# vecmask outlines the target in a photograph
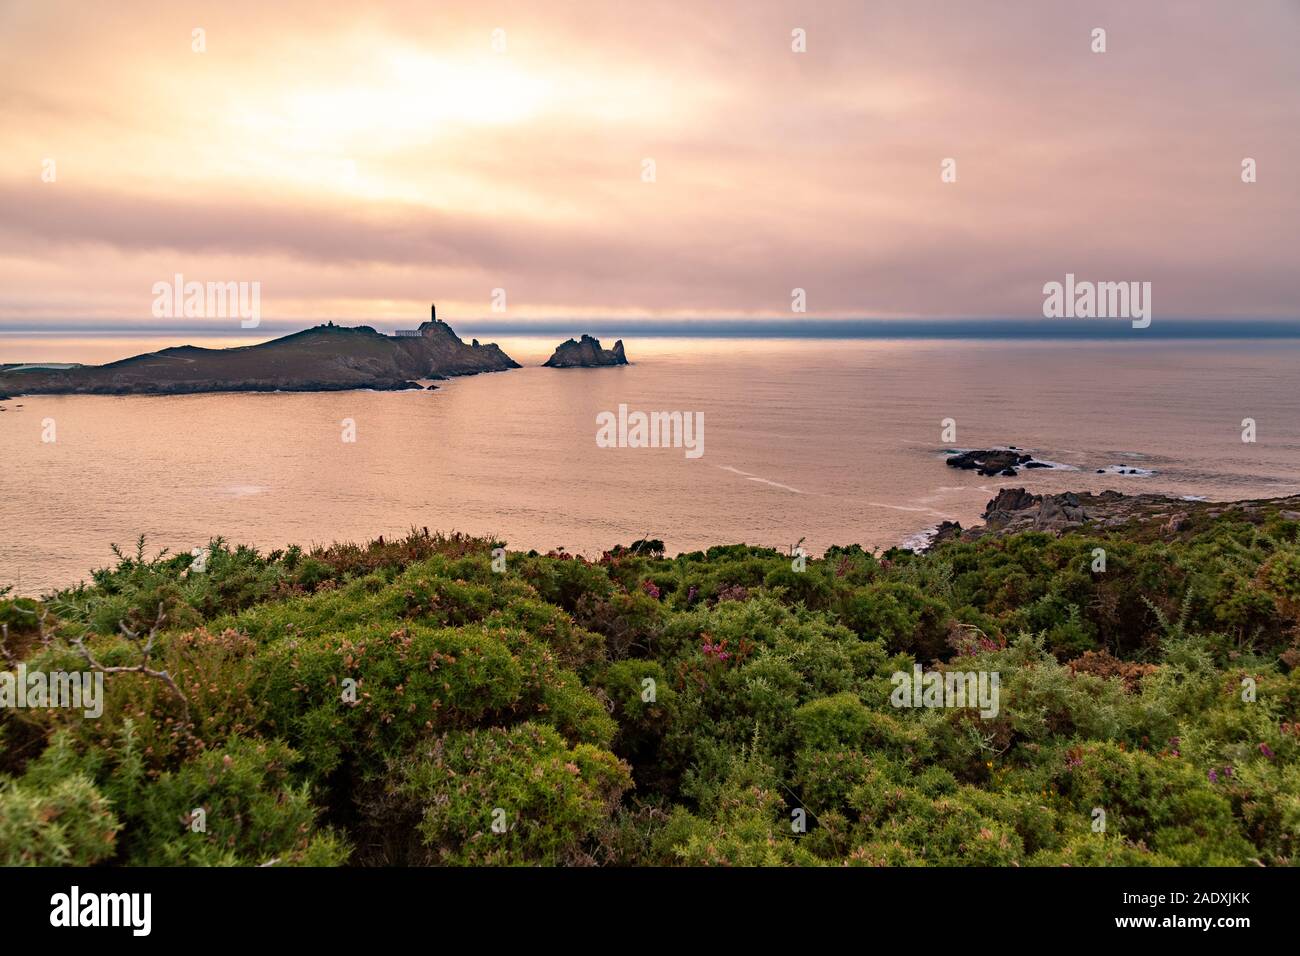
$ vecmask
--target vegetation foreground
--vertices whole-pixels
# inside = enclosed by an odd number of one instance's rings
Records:
[[[106,668],[102,717],[58,707],[0,709],[0,862],[7,864],[318,865],[1290,865],[1300,829],[1300,524],[1274,512],[1228,511],[1172,531],[1145,524],[1059,536],[1035,532],[944,543],[928,554],[833,547],[818,561],[737,544],[665,560],[656,541],[613,550],[595,563],[562,553],[496,553],[497,542],[417,531],[403,540],[269,553],[213,541],[199,571],[190,555],[149,557],[144,542],[85,585],[36,600],[0,599],[7,667],[50,672]],[[999,674],[1000,708],[989,718],[973,707],[893,707],[891,674],[923,668]]]

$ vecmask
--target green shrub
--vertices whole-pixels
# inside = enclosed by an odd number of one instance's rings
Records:
[[[1205,775],[1179,756],[1129,752],[1109,743],[1092,743],[1080,746],[1053,777],[1062,795],[1085,818],[1097,807],[1105,811],[1106,833],[1142,844],[1182,865],[1242,865],[1256,854],[1234,826],[1230,801],[1212,788]]]
[[[284,639],[265,649],[257,658],[257,681],[265,699],[264,717],[267,727],[294,743],[318,777],[331,772],[345,753],[360,755],[368,766],[379,766],[386,756],[403,750],[428,731],[473,725],[491,715],[507,712],[521,697],[526,677],[524,668],[508,648],[500,632],[488,633],[480,629],[435,629],[419,626],[389,628],[360,627],[345,633],[300,640]]]
[[[124,671],[105,675],[104,714],[94,721],[66,708],[0,709],[0,862],[73,864],[452,863],[659,865],[1292,865],[1300,827],[1300,526],[1260,507],[1194,514],[1176,530],[1149,522],[1054,536],[1041,531],[943,543],[930,553],[838,547],[794,572],[789,553],[736,544],[666,559],[658,546],[611,550],[597,563],[562,555],[511,554],[504,574],[492,571],[490,540],[416,530],[404,538],[265,553],[213,539],[201,573],[190,555],[147,554],[143,540],[86,583],[37,601],[0,590],[7,656],[38,670],[84,670],[78,638],[108,667],[140,664],[142,643],[124,638],[120,625],[146,635],[163,613],[150,665],[174,677],[184,701],[160,677]],[[893,708],[891,674],[917,665],[999,673],[999,712],[987,717],[970,708]],[[1106,572],[1091,570],[1096,547],[1107,550]],[[1106,811],[1106,832],[1091,832],[1095,808]],[[194,809],[204,809],[207,832],[191,831]],[[504,811],[505,831],[492,830],[494,809]]]
[[[0,777],[0,866],[88,866],[112,857],[116,850],[116,836],[121,826],[108,801],[85,774],[77,773],[38,788],[25,781]]]
[[[345,863],[349,853],[348,845],[331,831],[316,828],[317,809],[312,805],[308,783],[295,784],[289,772],[297,756],[284,743],[233,738],[224,745],[182,765],[178,770],[165,773],[145,789],[129,848],[131,863],[146,865],[292,865],[331,866]]]
[[[950,613],[942,603],[927,596],[914,585],[898,582],[888,582],[869,586],[858,591],[847,603],[844,612],[845,622],[863,638],[879,640],[891,651],[910,653],[919,660],[929,660],[947,656],[950,652],[947,638]]]
[[[418,809],[424,859],[414,861],[450,865],[553,864],[586,862],[586,843],[608,823],[622,793],[632,785],[627,767],[612,754],[585,743],[570,748],[553,728],[526,722],[514,727],[451,732],[437,737],[391,765],[387,778],[395,798]]]

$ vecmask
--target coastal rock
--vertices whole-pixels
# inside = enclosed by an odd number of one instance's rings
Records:
[[[1000,475],[1012,477],[1018,474],[1018,467],[1052,467],[1044,463],[1034,462],[1031,455],[1023,453],[1015,448],[1003,449],[973,450],[952,455],[945,461],[948,466],[965,470],[977,470],[979,475],[988,477]]]
[[[947,540],[960,538],[962,531],[962,527],[960,523],[945,520],[938,525],[930,541],[931,547]]]
[[[1058,532],[1070,527],[1079,525],[1088,520],[1090,515],[1081,507],[1078,497],[1071,492],[1057,495],[1044,496],[1039,505],[1038,513],[1034,519],[1034,529]]]
[[[423,388],[416,379],[438,379],[521,367],[495,345],[467,345],[431,310],[431,319],[412,332],[387,336],[368,326],[346,327],[329,323],[253,346],[217,350],[181,345],[99,366],[46,367],[0,372],[1,390],[18,394],[183,394],[238,391],[329,391],[355,389],[396,390]]]
[[[1092,493],[1031,494],[1023,488],[1003,488],[987,504],[983,515],[986,524],[964,529],[950,521],[939,525],[927,548],[932,548],[946,540],[972,541],[987,536],[999,537],[1026,531],[1045,531],[1057,535],[1088,527],[1110,530],[1133,526],[1147,529],[1146,533],[1163,540],[1171,540],[1195,526],[1195,518],[1213,519],[1234,512],[1243,520],[1259,525],[1274,517],[1283,520],[1300,520],[1300,496],[1236,502],[1226,507],[1221,503],[1201,502],[1155,494],[1128,495],[1114,490]]]
[[[987,529],[1002,530],[1014,527],[1018,530],[1039,530],[1057,532],[1079,525],[1091,518],[1078,497],[1072,493],[1052,495],[1032,495],[1022,488],[1004,488],[987,504],[984,514]]]
[[[544,367],[559,368],[616,366],[629,364],[625,356],[622,340],[616,341],[612,349],[603,349],[599,340],[587,334],[583,334],[580,340],[569,339],[558,346],[550,358],[544,363]]]
[[[1031,494],[1023,488],[1004,488],[999,490],[995,498],[989,501],[983,515],[987,520],[992,514],[1016,512],[1024,510],[1031,507],[1040,500],[1040,496]]]
[[[416,371],[414,377],[433,379],[512,369],[521,367],[494,343],[480,344],[476,338],[469,345],[459,338],[449,324],[436,318],[436,314],[431,306],[431,319],[418,326],[418,336],[383,337],[403,353],[398,360],[404,367]]]

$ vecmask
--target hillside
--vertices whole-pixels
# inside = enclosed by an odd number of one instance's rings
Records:
[[[1300,826],[1300,523],[1286,507],[1255,502],[1249,509],[1223,505],[1174,530],[1165,519],[1135,519],[1123,527],[1020,532],[941,542],[927,554],[834,547],[815,560],[737,544],[665,559],[656,541],[612,550],[598,559],[497,551],[498,542],[417,530],[405,539],[263,553],[214,541],[200,573],[189,555],[148,557],[144,542],[86,585],[44,599],[0,600],[11,669],[75,671],[96,663],[152,671],[109,673],[99,720],[66,709],[0,708],[0,863],[105,864],[1042,865],[1284,865],[1294,862]],[[999,678],[992,706],[900,706],[896,694],[916,669]]]

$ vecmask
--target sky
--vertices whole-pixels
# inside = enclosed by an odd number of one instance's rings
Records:
[[[0,330],[147,325],[158,281],[260,282],[261,314],[288,322],[332,318],[419,321],[434,300],[447,320],[521,322],[558,317],[707,322],[732,318],[1042,318],[1043,284],[1065,278],[1150,282],[1155,317],[1278,319],[1300,312],[1300,0],[1186,0],[1163,4],[1061,0],[617,2],[313,2],[0,2]],[[1241,182],[1244,158],[1254,158],[1257,182]],[[803,289],[807,312],[792,313],[793,289]],[[1105,29],[1106,52],[1093,52],[1095,28]],[[943,182],[944,160],[954,159],[955,181]]]

